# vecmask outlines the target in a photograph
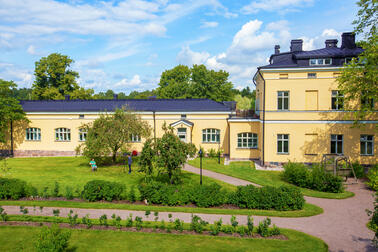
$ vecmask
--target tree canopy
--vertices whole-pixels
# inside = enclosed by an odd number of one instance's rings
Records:
[[[52,100],[63,99],[65,95],[70,95],[76,99],[88,99],[93,95],[93,90],[90,89],[86,90],[78,85],[77,80],[79,76],[78,72],[71,70],[70,67],[73,62],[73,60],[67,56],[57,53],[53,53],[45,57],[43,57],[35,63],[35,72],[34,70],[35,79],[33,86],[33,99],[42,100]]]
[[[10,128],[10,121],[18,121],[23,120],[27,121],[26,116],[18,100],[12,96],[12,89],[16,88],[17,85],[12,81],[7,81],[0,79],[0,142],[5,143],[6,141],[6,135]]]
[[[170,99],[174,98],[178,99],[183,98],[205,98],[217,101],[229,101],[233,100],[233,91],[232,93],[233,84],[228,79],[229,75],[230,74],[223,70],[217,71],[207,69],[205,65],[193,65],[192,68],[183,65],[179,65],[171,69],[163,72],[157,90],[157,94],[159,98],[166,98]]]

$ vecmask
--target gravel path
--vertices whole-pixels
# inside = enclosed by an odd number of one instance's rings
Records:
[[[378,251],[372,247],[371,243],[374,233],[365,226],[369,219],[364,209],[373,209],[373,203],[374,199],[372,191],[368,190],[363,183],[357,184],[349,185],[347,189],[355,193],[354,197],[342,200],[305,197],[307,202],[313,204],[320,206],[324,209],[324,213],[319,215],[310,217],[292,218],[271,217],[273,223],[280,227],[288,228],[298,230],[318,237],[325,241],[329,246],[330,251]],[[44,207],[41,212],[39,208],[27,207],[29,211],[29,215],[34,215],[53,216],[52,209],[60,209],[60,216],[67,216],[71,209],[81,217],[89,214],[90,218],[98,218],[105,213],[109,218],[113,213],[120,216],[125,219],[131,214],[134,216],[139,216],[146,220],[152,221],[154,218],[153,213],[146,219],[144,211],[135,211],[108,209],[85,209]],[[209,171],[203,169],[203,175],[208,176],[235,185],[243,185],[250,184],[250,182]],[[222,218],[224,223],[229,225],[230,215],[208,214],[196,214],[205,220],[211,223]],[[172,219],[179,218],[189,223],[191,219],[191,213],[172,213]],[[19,206],[2,206],[8,214],[21,214]],[[159,220],[169,221],[168,212],[159,212]],[[240,224],[246,224],[247,220],[246,216],[236,216]],[[197,173],[199,169],[186,165],[185,170]],[[254,216],[255,225],[265,217],[260,216]]]

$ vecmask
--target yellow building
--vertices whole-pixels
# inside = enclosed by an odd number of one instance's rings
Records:
[[[292,40],[290,52],[280,53],[279,46],[275,46],[275,53],[271,56],[269,65],[258,68],[253,80],[256,86],[256,114],[251,116],[237,116],[234,102],[217,102],[205,99],[166,100],[162,99],[128,100],[96,100],[84,101],[67,99],[62,101],[22,101],[21,103],[30,121],[28,128],[20,130],[15,127],[12,134],[12,145],[5,148],[13,150],[15,156],[32,156],[75,155],[75,149],[85,138],[87,132],[80,131],[80,126],[94,120],[105,111],[113,111],[126,105],[132,109],[151,125],[154,137],[162,137],[162,127],[165,122],[175,128],[177,134],[183,141],[193,143],[198,147],[202,147],[207,151],[211,149],[220,150],[230,159],[255,159],[266,165],[284,163],[290,161],[309,163],[320,162],[324,154],[343,154],[350,157],[352,161],[358,161],[363,164],[375,164],[377,160],[377,140],[376,131],[378,116],[377,112],[361,123],[362,127],[353,127],[353,122],[343,109],[342,94],[337,90],[338,86],[336,80],[344,63],[362,52],[361,48],[356,47],[353,33],[343,33],[341,47],[337,47],[337,40],[327,40],[325,48],[311,51],[302,51],[302,40]],[[133,135],[133,149],[141,151],[145,140]],[[372,106],[377,107],[377,102],[372,101]]]

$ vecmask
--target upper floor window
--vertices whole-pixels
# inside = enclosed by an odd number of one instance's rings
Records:
[[[131,142],[141,142],[141,138],[140,135],[136,134],[131,134],[131,138],[130,136]]]
[[[86,129],[81,128],[80,130],[79,128],[79,141],[86,141],[87,133]]]
[[[374,140],[373,135],[361,135],[360,140],[360,154],[363,155],[373,155],[374,145]]]
[[[335,90],[333,90],[332,93],[331,103],[332,105],[332,110],[342,110],[343,108],[344,97],[341,91]]]
[[[374,99],[372,98],[362,97],[361,100],[362,109],[373,109],[374,107]]]
[[[345,65],[346,64],[349,64],[352,60],[354,58],[350,57],[346,57],[344,60]]]
[[[220,130],[218,129],[206,129],[202,130],[202,137],[203,135],[202,141],[205,143],[219,143],[220,141]]]
[[[288,154],[289,152],[289,135],[287,134],[278,134],[277,137],[277,153],[280,154]]]
[[[31,141],[40,141],[41,139],[41,130],[38,128],[27,128],[26,131],[26,140]]]
[[[310,65],[331,65],[332,63],[332,59],[330,58],[321,58],[319,59],[310,59]]]
[[[332,133],[331,138],[331,154],[343,154],[343,135],[333,135]]]
[[[238,139],[238,148],[257,148],[258,144],[258,138],[257,134],[253,133],[239,133],[238,136],[237,141]]]
[[[308,73],[308,78],[317,78],[317,74],[315,73]]]
[[[70,141],[71,139],[71,134],[70,129],[66,128],[57,128],[56,130],[55,128],[56,141]]]
[[[289,108],[289,91],[278,91],[278,110],[288,110]]]

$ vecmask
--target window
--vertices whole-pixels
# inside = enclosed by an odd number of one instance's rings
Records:
[[[180,140],[184,142],[188,141],[186,140],[187,132],[186,134],[187,130],[186,128],[178,128],[177,130],[177,134]]]
[[[352,57],[348,57],[344,59],[344,63],[347,64],[349,64],[351,62],[353,58]]]
[[[315,73],[308,73],[308,78],[317,78],[317,74]]]
[[[288,79],[288,74],[279,74],[279,78],[282,79]]]
[[[342,110],[343,108],[343,95],[340,91],[334,90],[332,92],[331,104],[332,102],[332,110]]]
[[[87,133],[88,132],[84,129],[79,129],[79,141],[86,141]]]
[[[288,154],[289,152],[289,135],[287,134],[278,134],[277,137],[277,153],[280,154]]]
[[[131,134],[131,138],[130,136],[131,140],[131,142],[141,142],[141,138],[140,135],[135,134]]]
[[[31,141],[40,141],[41,139],[41,130],[38,128],[27,128],[26,131],[26,140]]]
[[[309,64],[312,65],[331,65],[332,63],[332,59],[330,58],[323,58],[325,59],[321,58],[323,59],[310,59]]]
[[[219,143],[220,141],[220,130],[216,129],[204,129],[202,132],[203,137],[202,141],[205,143]]]
[[[361,135],[360,140],[360,154],[363,155],[373,155],[374,143],[373,139],[373,135]]]
[[[84,117],[84,114],[80,114],[79,117],[81,119],[85,118]]]
[[[331,135],[331,154],[343,154],[343,135]]]
[[[186,114],[181,114],[181,118],[184,119],[188,118],[187,117]]]
[[[362,97],[361,100],[362,109],[373,109],[374,107],[374,99],[372,98]]]
[[[289,108],[289,91],[278,91],[278,110],[288,110]]]
[[[56,130],[55,128],[56,140],[57,141],[69,141],[71,140],[71,136],[70,129],[66,128],[57,128]]]
[[[258,139],[257,134],[253,133],[239,133],[238,136],[238,140],[237,138],[238,144],[238,148],[257,148],[258,144]]]

